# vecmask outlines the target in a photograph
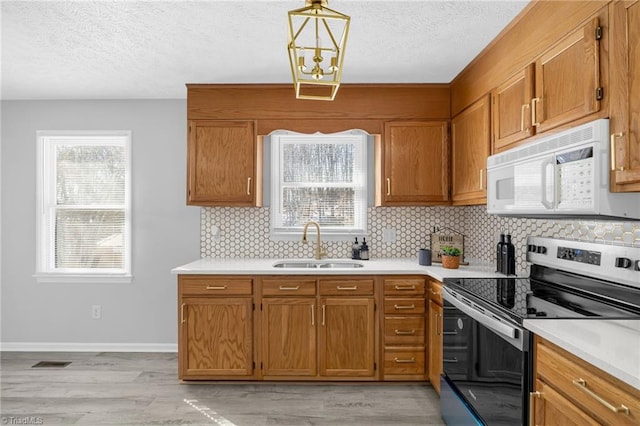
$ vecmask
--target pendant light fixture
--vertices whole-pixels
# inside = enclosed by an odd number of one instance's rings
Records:
[[[350,17],[327,7],[327,0],[305,0],[306,4],[304,8],[288,11],[288,50],[296,97],[300,99],[333,100],[339,87],[343,68],[345,49],[350,21]]]

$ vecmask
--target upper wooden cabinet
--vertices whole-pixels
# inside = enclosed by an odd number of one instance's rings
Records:
[[[255,122],[249,121],[189,120],[188,127],[187,204],[207,206],[256,206],[261,204],[261,147],[258,143],[255,130]]]
[[[597,17],[563,39],[540,56],[535,62],[535,97],[531,99],[533,125],[539,133],[576,120],[596,112],[600,110],[600,100],[603,94],[600,84],[600,55],[599,40],[603,34]]]
[[[532,126],[531,101],[534,89],[534,65],[531,64],[510,78],[492,91],[492,119],[493,129],[492,150],[493,154],[500,151],[511,145],[535,134],[535,127]]]
[[[376,206],[432,205],[446,203],[448,199],[449,180],[448,175],[448,150],[447,121],[395,121],[384,123],[384,132],[382,141],[378,140],[376,146],[376,193],[375,202]]]
[[[490,153],[490,113],[489,96],[484,96],[452,119],[452,201],[456,205],[486,204],[486,160]]]
[[[640,1],[622,1],[610,3],[610,26],[611,30],[610,45],[610,51],[611,99],[610,103],[611,119],[610,123],[611,141],[612,170],[610,179],[612,191],[620,192],[635,191],[640,191],[640,35]]]

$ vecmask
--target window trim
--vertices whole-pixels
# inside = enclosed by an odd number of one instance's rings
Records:
[[[36,201],[36,272],[34,276],[38,282],[49,283],[130,283],[132,279],[132,186],[131,131],[121,131],[37,131],[37,162]],[[124,235],[125,246],[124,251],[124,269],[112,269],[106,268],[93,272],[88,268],[80,269],[76,272],[68,269],[54,270],[49,265],[51,258],[50,238],[52,215],[47,214],[48,197],[55,193],[53,172],[46,163],[51,145],[47,146],[49,141],[59,139],[98,139],[101,138],[123,138],[125,154]],[[48,171],[51,176],[46,176]],[[49,221],[48,227],[45,221]]]
[[[299,239],[303,230],[303,226],[287,228],[281,228],[275,227],[279,211],[280,193],[282,152],[280,148],[282,139],[300,138],[301,142],[315,138],[323,138],[348,137],[361,139],[358,143],[357,149],[361,151],[361,181],[360,192],[361,204],[355,214],[355,220],[361,219],[360,226],[349,229],[341,229],[320,224],[323,241],[349,241],[352,237],[366,235],[368,228],[368,218],[367,214],[368,206],[368,133],[362,130],[355,129],[342,132],[327,134],[317,132],[313,134],[300,133],[291,131],[277,131],[270,134],[271,152],[270,193],[270,212],[269,229],[270,239],[277,241],[294,241]],[[309,232],[315,236],[315,227],[310,227]],[[331,184],[329,186],[336,186]]]

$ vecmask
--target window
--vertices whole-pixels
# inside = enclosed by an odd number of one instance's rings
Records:
[[[128,282],[131,278],[131,209],[130,132],[73,133],[49,132],[38,132],[38,218],[37,227],[38,249],[36,278],[40,281]]]
[[[316,134],[310,135],[291,133],[271,135],[271,235],[277,239],[289,236],[299,237],[304,224],[312,220],[318,222],[322,228],[322,233],[335,239],[366,234],[367,195],[366,162],[366,147],[367,135],[357,130],[334,134]]]

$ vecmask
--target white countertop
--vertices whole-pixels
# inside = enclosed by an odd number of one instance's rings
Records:
[[[420,266],[416,259],[377,259],[362,261],[357,261],[364,265],[360,268],[277,268],[273,266],[275,262],[289,261],[296,262],[308,260],[315,261],[311,259],[255,259],[251,258],[243,259],[221,259],[205,258],[171,269],[173,274],[264,275],[344,275],[417,274],[427,275],[441,281],[446,278],[480,277],[478,278],[500,277],[505,275],[497,273],[492,265],[462,265],[457,269],[447,269],[438,264],[430,266]],[[350,261],[352,259],[321,259],[325,263]]]
[[[524,326],[534,333],[544,338],[636,388],[640,390],[640,320],[609,320],[587,319],[531,319],[524,321]]]

